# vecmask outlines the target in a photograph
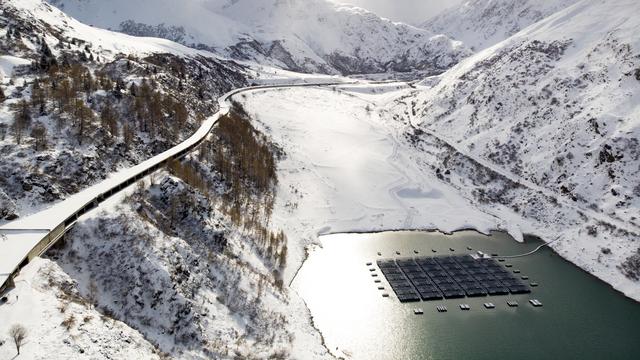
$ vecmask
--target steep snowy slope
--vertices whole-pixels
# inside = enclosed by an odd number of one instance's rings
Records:
[[[4,93],[0,105],[0,144],[3,154],[0,164],[0,222],[22,216],[76,192],[102,179],[121,166],[131,166],[164,150],[190,135],[201,123],[201,117],[217,111],[217,97],[223,93],[246,84],[245,69],[234,62],[217,59],[212,53],[196,50],[162,39],[134,37],[92,27],[79,22],[41,0],[10,0],[0,3],[0,54],[10,54],[0,56],[0,90]],[[16,108],[19,104],[25,116],[19,128],[15,126]],[[154,122],[150,128],[139,121],[145,118]],[[144,88],[138,95],[135,90],[138,84]],[[80,122],[78,109],[85,110]],[[152,107],[156,113],[149,117]]]
[[[279,274],[285,263],[278,256],[287,245],[284,235],[274,235],[276,229],[261,227],[269,241],[237,226],[214,202],[221,197],[227,186],[213,163],[204,163],[202,151],[199,157],[190,157],[189,165],[172,164],[172,168],[137,184],[137,195],[125,201],[125,194],[115,195],[97,211],[78,222],[57,248],[23,268],[16,281],[16,287],[0,294],[0,359],[16,358],[16,351],[6,336],[15,323],[27,328],[27,339],[19,358],[31,359],[120,358],[142,359],[167,358],[285,358],[295,337],[309,353],[322,357],[325,351],[307,319],[304,302],[290,298]],[[246,85],[245,69],[230,61],[165,40],[133,37],[83,25],[40,0],[9,0],[0,2],[0,150],[0,221],[10,220],[60,200],[108,176],[120,167],[127,167],[166,149],[190,134],[217,106],[219,93]],[[201,179],[199,191],[192,181],[195,172],[207,174],[206,189]],[[6,250],[5,233],[0,233],[0,253]],[[225,148],[217,140],[211,152]],[[232,157],[238,152],[229,150],[224,157]],[[248,203],[268,203],[257,199]]]
[[[262,64],[269,64],[296,71],[349,74],[420,70],[429,73],[438,73],[448,68],[470,53],[459,42],[453,42],[449,38],[403,24],[389,21],[357,7],[334,4],[326,0],[193,0],[181,1],[178,7],[174,1],[164,0],[146,0],[133,2],[125,0],[49,0],[66,12],[92,25],[119,30],[130,34],[166,37],[196,47],[210,48],[224,55],[239,59],[255,61]]]
[[[491,46],[507,38],[528,26],[576,2],[578,0],[471,0],[458,5],[423,23],[421,27],[437,33],[445,34],[455,39],[460,40],[466,45],[475,50],[481,50]]]
[[[480,201],[505,205],[524,217],[537,222],[538,232],[560,235],[563,239],[554,245],[562,254],[636,297],[640,296],[637,286],[623,285],[622,275],[638,280],[638,242],[640,230],[640,96],[640,42],[637,35],[640,30],[640,3],[632,0],[598,1],[585,0],[549,17],[495,47],[486,50],[466,60],[439,78],[424,83],[437,84],[402,100],[410,109],[405,113],[420,131],[435,135],[484,166],[495,170],[493,176],[508,180],[509,186],[495,188],[496,182],[476,189],[474,194]],[[530,197],[522,197],[514,187],[532,190]],[[445,159],[444,169],[456,166]]]

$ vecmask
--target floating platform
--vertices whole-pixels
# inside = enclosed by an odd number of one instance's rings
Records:
[[[494,307],[496,306],[492,303],[490,302],[485,303],[483,304],[485,308],[490,309],[496,308]]]
[[[541,307],[543,305],[539,300],[535,299],[530,299],[529,302],[535,307]]]
[[[465,292],[468,297],[478,297],[485,296],[488,294],[486,290],[482,288],[468,288],[470,289],[465,289]]]

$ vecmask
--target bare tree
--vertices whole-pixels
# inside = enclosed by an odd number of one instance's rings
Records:
[[[8,127],[7,125],[2,123],[1,125],[0,123],[0,141],[4,141],[7,133],[7,129]]]
[[[91,279],[89,284],[88,291],[88,297],[90,304],[90,308],[94,308],[97,303],[98,297],[98,288],[96,283],[94,279]]]
[[[16,142],[18,145],[21,144],[24,133],[24,131],[30,127],[31,123],[31,115],[28,103],[23,99],[17,104],[16,109],[14,113],[14,122],[12,126],[13,131]]]
[[[36,122],[33,127],[31,132],[31,136],[35,139],[35,151],[45,150],[47,147],[47,128],[40,122]]]
[[[18,355],[20,354],[20,349],[21,347],[24,343],[26,339],[27,335],[27,331],[25,327],[19,324],[15,324],[10,328],[9,332],[9,336],[13,339]]]
[[[73,115],[75,119],[75,124],[77,128],[77,134],[79,145],[83,145],[83,141],[86,137],[86,134],[94,118],[93,112],[90,108],[86,106],[83,100],[79,99],[75,99],[72,104],[73,106]]]
[[[125,122],[123,126],[122,132],[123,136],[123,140],[125,147],[126,150],[129,150],[131,146],[134,139],[135,134],[134,133],[134,129],[130,126],[128,122]]]
[[[118,114],[113,107],[112,102],[107,102],[103,108],[100,114],[100,118],[102,127],[107,130],[112,137],[118,137]]]

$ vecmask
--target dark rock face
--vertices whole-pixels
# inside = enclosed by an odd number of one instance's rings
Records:
[[[8,220],[8,221],[16,219],[18,216],[16,212],[17,211],[15,203],[5,192],[0,189],[0,220]]]
[[[626,259],[620,266],[621,271],[629,278],[633,280],[640,281],[640,247],[637,252]]]
[[[182,43],[185,41],[186,33],[184,27],[167,25],[162,23],[154,26],[136,22],[132,20],[128,20],[120,23],[120,31],[133,36],[150,37],[155,37],[167,39],[175,42]]]

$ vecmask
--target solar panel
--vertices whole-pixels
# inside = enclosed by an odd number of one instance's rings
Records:
[[[429,300],[433,300],[442,299],[443,295],[439,292],[424,292],[426,293],[420,292],[420,297],[421,295],[422,300],[428,301]]]
[[[395,261],[401,267],[406,266],[410,266],[417,265],[413,259],[399,259]]]
[[[459,289],[455,289],[443,290],[442,292],[445,298],[458,298],[465,297],[466,293],[461,289],[457,288]]]
[[[414,293],[413,294],[409,294],[397,295],[398,299],[402,302],[414,302],[419,301],[422,299],[421,298],[418,294]]]
[[[407,278],[402,274],[385,274],[385,278],[386,277],[388,281],[392,281],[403,280]]]
[[[396,268],[383,268],[382,267],[381,272],[386,275],[389,274],[402,274],[402,272],[400,269]]]
[[[502,263],[490,258],[483,258],[479,259],[467,254],[468,255],[452,255],[427,257],[423,256],[413,258],[387,259],[376,260],[376,263],[400,301],[405,302],[451,298],[493,295],[519,294],[531,292],[530,288],[517,278],[513,271],[507,270]]]
[[[411,281],[415,286],[426,285],[430,285],[434,283],[429,279],[427,278],[423,279],[411,279]]]

